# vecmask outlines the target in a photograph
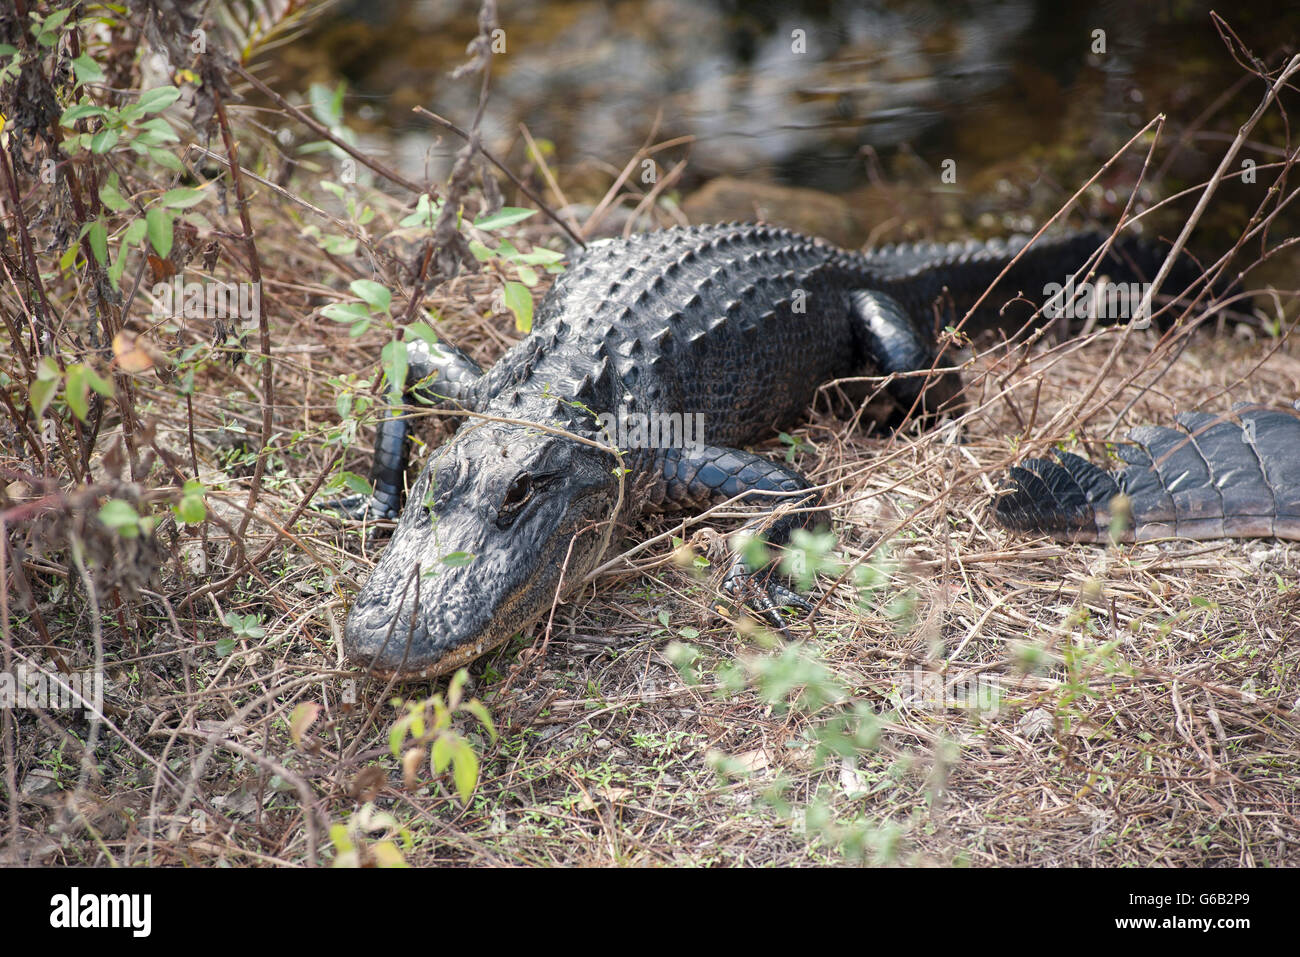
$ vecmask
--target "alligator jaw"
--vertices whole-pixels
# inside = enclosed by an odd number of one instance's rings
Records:
[[[435,678],[449,673],[487,653],[504,642],[505,637],[494,639],[489,643],[485,641],[474,641],[451,650],[430,664],[414,668],[407,666],[403,668],[389,667],[382,667],[374,665],[362,655],[355,655],[354,664],[379,680],[388,681],[409,682]]]
[[[496,616],[488,621],[489,627],[442,650],[425,650],[430,643],[428,629],[422,620],[417,619],[414,633],[409,635],[401,619],[390,629],[385,625],[383,632],[387,641],[365,627],[354,613],[349,615],[345,628],[344,645],[348,662],[381,680],[414,681],[438,677],[452,672],[504,643],[514,633],[510,625],[491,627],[499,622],[513,622],[519,618],[519,604],[525,589],[519,588],[497,607]],[[409,612],[401,617],[409,620]]]

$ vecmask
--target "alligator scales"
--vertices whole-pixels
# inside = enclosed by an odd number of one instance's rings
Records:
[[[744,449],[801,417],[822,382],[866,373],[883,376],[898,419],[956,411],[960,384],[955,374],[893,376],[937,367],[933,330],[961,319],[1025,243],[1018,240],[849,252],[780,228],[735,224],[673,229],[592,244],[559,276],[539,308],[533,332],[485,372],[454,346],[409,345],[409,399],[472,410],[450,441],[433,452],[401,509],[408,440],[408,421],[395,409],[377,432],[373,497],[344,503],[354,513],[400,518],[392,539],[349,613],[343,639],[349,660],[382,674],[416,677],[445,673],[488,651],[540,616],[599,563],[614,530],[648,511],[703,508],[732,498],[770,507],[749,524],[779,546],[794,528],[814,521],[819,497],[798,471]],[[1183,417],[1184,430],[1139,429],[1128,469],[1114,477],[1076,457],[1028,461],[1014,471],[994,513],[1009,528],[1082,540],[1107,534],[1115,494],[1126,492],[1130,522],[1121,530],[1136,537],[1254,535],[1300,538],[1300,421],[1288,412],[1240,408],[1236,418]],[[971,317],[969,330],[1016,322],[996,306],[1072,274],[1100,244],[1092,234],[1033,243]],[[722,570],[721,591],[780,627],[780,607],[809,608],[804,599],[735,554]],[[613,416],[677,416],[700,427],[690,443],[638,443],[617,453],[605,422]],[[1101,266],[1114,279],[1151,277],[1161,257],[1152,247],[1134,241]]]

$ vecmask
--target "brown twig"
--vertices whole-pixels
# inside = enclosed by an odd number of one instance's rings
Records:
[[[362,152],[337,136],[307,113],[290,103],[238,63],[231,66],[241,77],[280,108],[324,139],[354,158],[379,175],[417,195],[424,194],[437,195],[428,188],[421,186]]]
[[[262,393],[260,400],[262,415],[259,449],[249,491],[246,508],[237,530],[236,537],[241,539],[246,531],[256,504],[266,466],[273,426],[274,394],[274,371],[271,352],[271,342],[267,310],[264,306],[258,310],[258,323]],[[214,91],[215,110],[227,156],[228,167],[231,174],[252,280],[260,289],[262,281],[261,261],[257,250],[255,234],[248,209],[248,200],[244,190],[237,145],[232,134],[221,93]],[[233,561],[235,544],[233,541],[226,561]]]
[[[481,155],[503,172],[545,215],[558,225],[575,244],[585,249],[586,245],[585,241],[549,207],[549,205],[503,163],[485,148],[479,145]],[[436,123],[468,141],[470,137],[469,133],[450,121],[420,106],[416,106],[413,111]]]

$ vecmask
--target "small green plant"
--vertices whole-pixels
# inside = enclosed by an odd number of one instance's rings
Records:
[[[878,750],[882,726],[890,719],[852,691],[812,643],[785,643],[763,629],[756,634],[765,651],[746,655],[713,668],[723,697],[751,693],[776,713],[796,719],[801,731],[786,746],[805,755],[813,791],[806,799],[791,797],[791,781],[778,774],[760,792],[764,801],[810,841],[833,847],[846,857],[890,864],[896,860],[903,831],[896,823],[874,820],[842,802],[891,783],[888,777],[881,783],[858,769],[863,762],[879,764],[879,758],[870,758]],[[796,530],[781,559],[780,570],[795,579],[801,589],[807,589],[817,574],[842,575],[847,563],[836,553],[834,535]],[[870,565],[859,566],[854,579],[859,588],[859,605],[869,608],[879,603],[875,593],[893,580],[894,565],[885,547],[880,548]],[[666,653],[687,684],[699,684],[708,670],[704,652],[683,640],[670,643]],[[713,751],[708,758],[717,772],[727,778],[747,781],[756,775],[752,761]],[[767,549],[757,536],[743,545],[743,553],[750,562],[766,559]],[[898,626],[909,620],[906,614],[893,615]],[[893,596],[890,610],[901,600]]]
[[[119,499],[110,499],[99,509],[98,518],[102,524],[124,538],[130,539],[149,535],[153,530],[156,521],[150,516],[141,516],[132,503]]]
[[[239,646],[238,639],[244,639],[258,643],[266,634],[266,628],[260,616],[253,614],[243,615],[233,612],[227,612],[224,617],[224,623],[231,629],[233,636],[224,636],[215,641],[215,651],[218,657],[227,657],[235,653]]]
[[[178,502],[171,507],[178,521],[184,524],[198,524],[203,522],[208,514],[205,502],[205,486],[196,479],[190,479],[185,482]]]
[[[42,415],[56,396],[60,397],[69,409],[80,421],[86,422],[89,414],[91,389],[102,397],[113,397],[113,386],[96,372],[90,365],[77,363],[69,364],[62,370],[52,357],[47,356],[40,358],[36,368],[36,378],[29,391],[29,403],[38,418]]]
[[[789,465],[794,463],[798,454],[806,450],[807,446],[806,442],[802,437],[789,434],[785,432],[778,432],[778,439],[786,446],[785,455],[785,460]]]
[[[495,743],[497,735],[492,719],[486,708],[477,698],[463,699],[464,687],[468,679],[468,671],[462,668],[456,672],[449,684],[446,697],[438,693],[420,701],[408,701],[395,697],[392,702],[395,708],[406,711],[394,722],[389,734],[390,749],[394,757],[401,760],[407,787],[414,788],[418,769],[426,752],[434,774],[441,775],[450,767],[456,791],[462,802],[468,804],[477,785],[479,774],[479,760],[469,739],[452,725],[457,713],[466,712],[475,718]]]
[[[409,867],[402,852],[403,847],[408,853],[413,845],[410,831],[399,823],[394,815],[376,808],[368,802],[349,816],[347,822],[330,825],[330,836],[335,848],[334,867]],[[394,836],[401,838],[402,848],[393,840]],[[370,836],[378,832],[383,836],[376,840]]]

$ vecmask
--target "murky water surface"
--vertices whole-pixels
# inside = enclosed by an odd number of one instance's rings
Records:
[[[655,154],[663,170],[689,159],[673,195],[687,196],[711,180],[727,177],[696,205],[718,215],[781,199],[784,186],[836,193],[844,207],[803,210],[836,238],[859,241],[874,230],[1005,232],[1048,214],[1154,114],[1171,117],[1162,139],[1172,144],[1209,105],[1243,76],[1210,22],[1210,4],[1010,0],[998,3],[723,2],[719,0],[652,0],[645,2],[502,2],[505,53],[496,57],[484,128],[487,145],[521,165],[525,160],[520,125],[549,145],[562,182],[580,199],[594,199],[639,146],[686,136],[690,142]],[[440,177],[459,142],[437,134],[410,110],[422,104],[462,123],[474,114],[478,85],[449,78],[477,27],[473,0],[360,0],[341,4],[303,39],[278,53],[270,71],[300,90],[312,82],[348,81],[348,118],[408,173]],[[1264,92],[1262,82],[1252,79],[1159,167],[1158,196],[1192,184],[1212,171],[1232,134]],[[1258,55],[1268,56],[1300,37],[1300,13],[1272,4],[1253,4],[1224,14]],[[1103,220],[1118,213],[1142,166],[1144,150],[1135,149],[1092,191],[1082,213]],[[1227,227],[1256,205],[1249,189],[1228,187],[1208,228]],[[1262,123],[1255,137],[1262,147],[1282,148],[1286,131],[1276,115]],[[1262,149],[1246,153],[1262,163],[1276,158]],[[942,177],[946,162],[955,170],[955,183]]]

